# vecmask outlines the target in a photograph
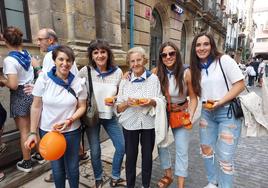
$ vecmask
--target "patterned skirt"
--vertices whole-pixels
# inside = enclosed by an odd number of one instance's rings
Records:
[[[31,95],[26,95],[23,90],[25,86],[19,85],[17,89],[18,90],[10,90],[10,116],[11,118],[15,118],[19,116],[26,116],[30,114],[30,108],[33,100],[33,96]]]

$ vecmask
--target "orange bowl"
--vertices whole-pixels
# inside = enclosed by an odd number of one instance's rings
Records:
[[[113,97],[109,97],[105,98],[105,103],[113,103],[114,99]]]
[[[144,98],[140,98],[138,101],[139,104],[143,104],[147,103],[148,99]]]

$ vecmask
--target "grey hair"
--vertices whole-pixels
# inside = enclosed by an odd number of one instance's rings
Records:
[[[145,62],[143,63],[146,64],[148,60],[146,57],[146,53],[144,49],[145,48],[143,48],[139,46],[136,47],[134,47],[128,50],[126,58],[127,63],[129,64],[130,56],[131,55],[134,53],[138,53],[142,55],[144,59]]]

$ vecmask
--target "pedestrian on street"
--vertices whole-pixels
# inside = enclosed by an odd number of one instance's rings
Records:
[[[160,83],[156,75],[152,74],[150,71],[146,70],[145,65],[147,62],[145,50],[140,47],[133,47],[127,53],[127,62],[130,67],[130,75],[128,79],[122,79],[120,85],[116,104],[117,104],[116,108],[119,116],[119,122],[122,124],[125,141],[126,155],[126,168],[127,188],[135,188],[137,158],[139,151],[139,143],[141,146],[142,162],[142,184],[144,188],[149,188],[150,186],[152,167],[152,154],[155,142],[155,121],[156,115],[151,114],[149,111],[154,108],[163,107],[162,113],[165,113],[165,102],[161,90]]]
[[[3,64],[3,69],[4,77],[1,77],[0,84],[2,88],[4,86],[10,89],[10,117],[14,118],[16,126],[19,130],[20,134],[20,140],[23,159],[17,163],[17,169],[24,172],[30,172],[32,169],[32,162],[30,156],[30,150],[24,147],[24,143],[28,136],[30,129],[30,107],[32,103],[33,98],[32,94],[28,95],[23,91],[25,84],[30,83],[34,80],[34,73],[33,68],[31,65],[31,56],[27,50],[23,49],[22,43],[23,41],[23,34],[21,30],[12,26],[8,26],[10,27],[5,28],[3,34],[3,38],[7,47],[9,51],[8,56],[4,59]]]
[[[252,65],[251,64],[247,64],[249,65],[246,65],[245,75],[248,76],[248,86],[250,87],[254,85],[254,78],[256,75],[256,73]]]
[[[262,58],[260,59],[260,63],[258,67],[258,86],[261,87],[262,87],[263,81],[263,76],[265,72],[265,64]]]
[[[33,90],[34,100],[31,109],[31,131],[27,140],[25,143],[25,147],[29,149],[32,142],[37,143],[37,134],[38,128],[41,138],[47,133],[51,131],[57,131],[63,134],[67,143],[67,148],[63,156],[57,160],[51,161],[52,167],[52,171],[56,188],[65,187],[66,175],[67,175],[70,187],[73,188],[78,188],[79,184],[79,150],[81,134],[80,127],[80,118],[86,110],[86,103],[87,93],[85,85],[85,80],[73,75],[70,71],[75,58],[74,54],[71,48],[67,46],[59,46],[53,50],[52,55],[55,65],[49,73],[39,75]]]
[[[7,114],[6,110],[4,108],[0,102],[0,156],[5,152],[7,147],[5,143],[2,143],[2,137],[4,124],[6,120]],[[4,180],[5,179],[5,175],[4,172],[0,171],[0,182]]]
[[[176,45],[172,42],[165,42],[160,46],[159,55],[159,59],[158,64],[156,69],[156,73],[160,81],[161,85],[161,91],[169,101],[169,97],[170,99],[171,111],[180,111],[189,112],[191,122],[194,115],[198,102],[197,97],[193,90],[192,86],[191,73],[189,69],[184,67],[179,50]],[[184,181],[188,174],[188,151],[189,141],[191,130],[183,126],[179,128],[172,128],[173,135],[174,137],[176,150],[175,171],[174,173],[177,177],[177,188],[184,188]],[[173,179],[173,175],[171,167],[171,158],[170,153],[168,147],[158,147],[159,157],[160,157],[161,167],[165,170],[165,174],[158,183],[158,188],[166,188],[172,183]],[[187,98],[189,95],[190,102],[188,102]],[[167,113],[168,120],[170,112]]]
[[[201,151],[204,162],[209,184],[204,188],[229,188],[233,187],[234,167],[234,157],[241,131],[241,119],[237,119],[234,115],[230,106],[230,101],[239,95],[243,91],[245,86],[244,81],[244,77],[236,62],[229,56],[221,54],[217,49],[213,35],[206,33],[200,33],[194,37],[191,48],[190,67],[193,76],[192,80],[193,88],[199,96],[203,104],[201,112],[201,117],[199,126],[200,142]],[[224,71],[230,90],[228,91],[223,74]],[[223,73],[221,67],[222,65]]]
[[[115,99],[110,102],[105,101],[106,98],[113,98],[117,95],[118,87],[122,77],[122,71],[119,67],[115,65],[114,60],[114,56],[108,41],[98,39],[91,41],[88,48],[88,53],[90,72],[92,80],[93,90],[96,101],[98,111],[99,115],[99,120],[94,126],[87,125],[86,133],[89,143],[92,167],[94,172],[96,188],[101,188],[103,185],[103,170],[101,158],[100,136],[101,124],[105,130],[112,141],[115,151],[113,158],[111,179],[110,180],[110,187],[126,186],[126,181],[121,178],[121,168],[125,151],[124,139],[122,129],[118,122],[117,117],[115,116],[113,108]],[[88,69],[85,65],[79,72],[79,76],[86,77],[85,75],[88,75]],[[86,83],[88,94],[90,91],[88,79],[86,79]]]

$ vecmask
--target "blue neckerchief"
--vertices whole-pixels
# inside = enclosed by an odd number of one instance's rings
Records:
[[[22,50],[24,53],[17,51],[13,51],[9,52],[8,56],[10,56],[16,59],[21,66],[27,71],[28,71],[31,64],[31,57],[28,51],[26,50]]]
[[[166,68],[165,67],[165,71],[169,78],[171,78],[172,75],[174,75],[174,72],[169,70]]]
[[[55,73],[56,73],[56,66],[55,66],[48,72],[47,73],[48,77],[53,80],[53,82],[57,84],[58,85],[62,86],[69,91],[71,84],[74,78],[74,76],[70,71],[68,75],[68,76],[67,80],[68,78],[68,83],[65,83],[61,78],[57,77]]]
[[[202,69],[206,69],[206,73],[208,76],[208,69],[210,65],[211,65],[213,61],[212,57],[208,57],[208,59],[206,63],[200,63],[200,68]]]
[[[96,76],[103,78],[110,75],[111,74],[115,72],[118,68],[119,67],[115,67],[111,66],[107,68],[109,69],[105,72],[101,72],[98,67],[94,68],[99,74]]]
[[[144,81],[151,76],[152,73],[148,70],[145,70],[145,77],[147,78],[141,77],[137,78],[131,81],[133,83],[143,82]]]
[[[56,44],[55,45],[51,45],[47,48],[47,52],[53,51],[55,49],[60,45]]]

